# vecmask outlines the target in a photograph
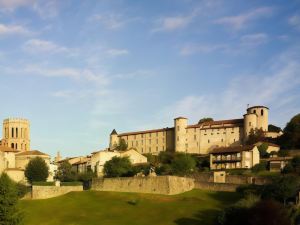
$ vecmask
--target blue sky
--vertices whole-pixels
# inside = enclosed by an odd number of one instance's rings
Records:
[[[31,147],[53,155],[60,150],[63,156],[84,155],[107,146],[110,132],[114,127],[119,132],[172,126],[174,116],[187,116],[190,124],[196,123],[200,118],[209,116],[218,119],[241,118],[245,112],[247,104],[254,105],[262,104],[270,107],[270,123],[283,127],[292,116],[300,112],[300,0],[279,1],[197,0],[142,0],[138,1],[126,0],[64,1],[48,0],[0,0],[0,98],[1,104],[0,119],[11,117],[23,117],[31,120]]]

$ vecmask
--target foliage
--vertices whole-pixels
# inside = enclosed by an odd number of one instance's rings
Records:
[[[121,138],[119,143],[116,147],[117,150],[120,151],[124,151],[128,149],[128,146],[126,142],[123,138]]]
[[[154,155],[150,153],[144,154],[145,157],[147,157],[147,162],[151,164],[149,165],[155,166],[153,167],[157,167],[159,164],[159,159],[157,155]]]
[[[209,170],[210,166],[210,164],[209,157],[202,157],[192,156],[194,159],[196,163],[196,167],[200,170],[202,171],[205,170]]]
[[[292,173],[294,172],[294,168],[291,163],[287,163],[289,164],[286,164],[282,171],[283,174],[287,174]]]
[[[175,155],[176,154],[172,152],[162,151],[164,152],[160,152],[158,156],[159,162],[163,164],[171,164],[174,159]]]
[[[61,182],[60,185],[63,186],[82,186],[83,185],[82,182],[78,182],[72,181],[74,182]]]
[[[278,151],[278,156],[281,157],[285,157],[289,155],[289,154],[287,150],[282,150]]]
[[[21,223],[22,219],[22,215],[19,210],[17,206],[18,202],[18,192],[16,186],[16,184],[10,179],[6,173],[2,173],[0,177],[0,225],[16,225]]]
[[[253,173],[257,173],[261,171],[265,171],[267,168],[267,162],[263,161],[253,166],[252,169],[251,169]]]
[[[36,157],[32,159],[31,159],[27,165],[25,169],[25,175],[27,179],[30,183],[37,181],[46,181],[49,175],[49,169],[45,161],[40,157]]]
[[[263,141],[265,137],[264,131],[260,128],[260,129],[255,128],[257,129],[251,129],[247,140],[246,143],[247,144],[249,145],[254,144],[260,141]]]
[[[155,173],[158,175],[172,175],[172,168],[170,164],[163,164],[155,168]]]
[[[271,132],[276,132],[278,133],[283,130],[279,127],[272,124],[269,124],[268,127],[268,131]]]
[[[300,114],[297,114],[289,121],[284,129],[283,135],[279,137],[279,143],[283,149],[299,149],[300,147]]]
[[[118,157],[116,156],[111,159],[104,164],[104,173],[106,177],[121,177],[128,176],[131,172],[132,174],[132,165],[130,159],[127,157]]]
[[[55,182],[32,182],[32,185],[39,186],[55,186]]]
[[[300,156],[296,156],[291,160],[291,164],[294,169],[295,172],[299,174],[300,174]]]
[[[77,175],[75,171],[72,171],[72,165],[67,161],[63,161],[63,162],[59,164],[57,172],[55,178],[56,179],[60,180],[62,182],[67,182],[76,181],[77,179]]]
[[[132,171],[133,169],[133,175],[135,175],[139,173],[141,173],[146,176],[149,175],[151,166],[149,165],[151,164],[140,164],[142,165],[137,165],[133,166]]]
[[[91,181],[95,176],[96,178],[96,174],[91,170],[87,170],[86,172],[80,173],[77,175],[77,180],[82,182],[86,182]]]
[[[178,175],[185,175],[191,172],[195,169],[196,165],[196,163],[194,159],[191,155],[182,153],[177,153],[179,154],[176,154],[174,159],[171,164],[173,174]]]
[[[205,117],[203,118],[198,121],[198,124],[205,122],[209,122],[214,121],[213,118],[207,117]]]
[[[263,143],[259,146],[258,147],[258,148],[260,155],[261,158],[267,158],[269,157],[269,153],[267,152],[268,146],[268,144],[267,143]]]
[[[21,183],[16,183],[16,187],[18,196],[19,198],[23,198],[27,193],[31,191],[31,186],[27,186]]]

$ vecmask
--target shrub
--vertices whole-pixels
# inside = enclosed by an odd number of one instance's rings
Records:
[[[32,182],[32,185],[37,186],[55,186],[55,182]]]
[[[37,181],[46,181],[48,177],[49,173],[49,169],[45,161],[40,157],[37,157],[30,160],[25,169],[25,175],[27,179],[30,183]]]
[[[291,163],[289,163],[286,165],[285,166],[282,171],[283,174],[287,174],[295,172],[294,171],[294,169]]]
[[[16,225],[21,223],[23,217],[19,210],[17,206],[18,200],[18,192],[16,186],[16,184],[9,178],[7,174],[3,173],[0,177],[0,224],[3,225]]]
[[[191,172],[195,169],[196,165],[196,163],[194,159],[191,155],[182,153],[180,154],[176,154],[174,159],[171,164],[173,174],[180,175],[185,175]]]
[[[25,195],[31,191],[31,186],[27,186],[23,184],[19,183],[16,184],[17,193],[19,198],[23,198]]]
[[[127,157],[116,157],[116,156],[111,159],[104,164],[104,173],[106,177],[120,177],[129,176],[132,171],[132,165],[130,159]]]
[[[261,158],[265,158],[269,157],[269,153],[267,152],[268,146],[268,144],[266,143],[264,143],[259,146],[258,147],[259,153]]]
[[[158,175],[171,175],[172,173],[172,168],[170,164],[164,164],[160,166],[155,168],[155,173]]]
[[[64,161],[59,165],[55,178],[61,181],[61,182],[65,182],[76,181],[77,179],[77,174],[73,171],[72,170],[72,166],[68,161]]]
[[[164,152],[160,152],[158,156],[159,162],[163,164],[171,164],[174,159],[175,155],[173,152],[169,152],[163,151]]]
[[[115,146],[116,149],[120,151],[124,151],[127,150],[128,146],[125,140],[122,138],[119,143],[119,144]]]
[[[252,170],[253,173],[257,173],[261,171],[265,171],[267,168],[267,162],[261,162],[253,166],[251,170]]]

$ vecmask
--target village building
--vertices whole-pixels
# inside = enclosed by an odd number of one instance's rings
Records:
[[[216,148],[210,152],[210,166],[211,170],[234,169],[249,169],[260,162],[260,158],[258,148],[254,145],[248,145],[246,146],[240,146],[222,147]]]
[[[128,132],[118,134],[114,129],[110,135],[110,143],[109,148],[112,150],[116,148],[119,144],[121,139],[125,140],[129,148],[135,148],[139,153],[144,154],[146,153],[157,154],[162,151],[182,152],[196,154],[209,154],[210,151],[218,147],[240,146],[246,142],[251,130],[262,129],[267,136],[268,132],[268,118],[269,108],[264,106],[255,106],[247,108],[247,113],[243,115],[243,118],[226,120],[211,121],[188,125],[188,119],[184,117],[179,117],[174,119],[174,126],[170,128],[155,129],[151,130]]]

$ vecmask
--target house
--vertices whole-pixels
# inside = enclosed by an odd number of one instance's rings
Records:
[[[294,158],[292,157],[271,157],[267,159],[263,159],[268,163],[269,169],[270,171],[274,172],[278,172],[282,171],[285,166]]]
[[[134,149],[130,149],[126,151],[111,151],[107,149],[99,151],[93,152],[91,158],[91,170],[97,174],[97,176],[103,176],[103,172],[104,164],[115,156],[120,157],[129,157],[130,160],[133,165],[147,163],[147,158],[135,150]]]
[[[255,165],[259,163],[260,158],[259,153],[257,146],[253,145],[250,145],[246,146],[240,146],[222,147],[216,148],[210,152],[210,167],[212,170],[227,169],[242,169],[246,168],[250,169],[251,168]]]

